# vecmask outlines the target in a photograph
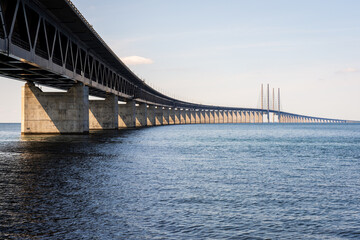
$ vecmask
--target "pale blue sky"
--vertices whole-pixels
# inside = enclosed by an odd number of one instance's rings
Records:
[[[208,104],[228,105],[242,107],[257,107],[261,83],[270,83],[271,87],[281,87],[283,110],[296,113],[324,117],[360,120],[360,0],[322,0],[302,1],[239,0],[235,1],[187,0],[178,1],[172,0],[111,1],[107,0],[73,0],[73,2],[108,44],[120,58],[135,56],[146,58],[149,64],[128,65],[134,72],[148,83],[169,94],[185,100]],[[0,78],[0,122],[20,122],[21,82]]]

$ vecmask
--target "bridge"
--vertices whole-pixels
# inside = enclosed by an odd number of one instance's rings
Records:
[[[159,125],[180,124],[215,123],[262,123],[270,121],[270,114],[276,117],[278,123],[346,123],[346,120],[323,118],[301,115],[273,109],[267,108],[239,108],[199,104],[183,101],[167,96],[152,88],[138,77],[119,59],[78,10],[69,0],[0,0],[0,75],[25,82],[22,91],[22,111],[21,130],[22,134],[61,133],[85,133],[93,129],[111,129],[141,127]],[[44,92],[36,85],[41,85],[64,90],[66,92]],[[105,100],[89,100],[89,95],[99,97]]]

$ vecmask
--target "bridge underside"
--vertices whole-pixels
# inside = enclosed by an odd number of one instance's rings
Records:
[[[77,81],[67,77],[67,76],[52,72],[41,67],[35,64],[22,59],[13,58],[4,54],[0,54],[0,75],[17,80],[27,81],[36,83],[44,86],[56,88],[57,89],[68,90],[75,85]],[[103,91],[89,85],[89,95],[94,96],[105,98],[107,93]]]

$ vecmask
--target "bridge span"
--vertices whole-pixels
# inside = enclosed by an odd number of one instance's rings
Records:
[[[182,101],[165,95],[152,88],[138,77],[120,60],[77,9],[70,0],[0,0],[0,75],[25,82],[22,92],[22,113],[21,130],[23,134],[54,133],[85,133],[92,129],[112,129],[174,124],[221,123],[264,123],[264,115],[275,114],[279,123],[345,123],[347,120],[312,117],[274,110],[253,108],[240,108],[205,105]],[[48,86],[64,90],[67,92],[43,92],[36,85]],[[100,97],[106,100],[89,100],[89,95]],[[120,100],[126,104],[119,104]]]

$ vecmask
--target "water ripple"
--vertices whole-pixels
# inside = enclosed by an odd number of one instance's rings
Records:
[[[299,124],[277,125],[222,124],[218,125],[190,125],[168,126],[136,130],[95,132],[87,136],[40,136],[20,137],[18,124],[0,124],[0,238],[9,239],[360,239],[360,211],[360,125],[303,125]]]

